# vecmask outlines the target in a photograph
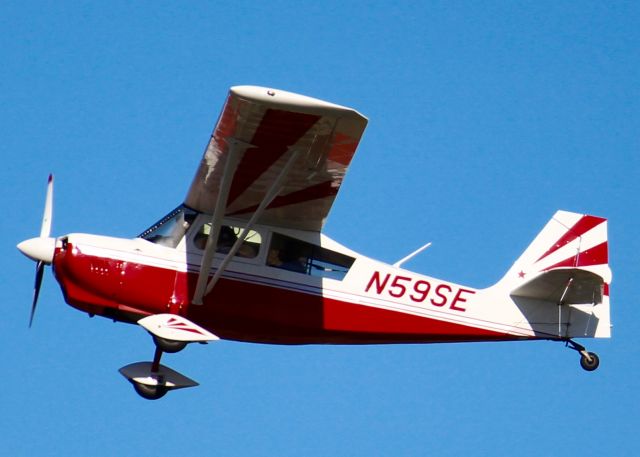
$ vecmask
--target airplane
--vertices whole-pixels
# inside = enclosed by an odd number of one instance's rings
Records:
[[[530,245],[496,284],[482,290],[412,272],[402,267],[428,244],[391,265],[364,256],[323,235],[322,229],[368,121],[356,110],[302,95],[264,87],[232,86],[183,203],[134,238],[126,239],[80,233],[51,237],[53,178],[49,177],[40,236],[18,243],[18,250],[38,263],[29,326],[33,321],[45,266],[50,264],[67,303],[82,312],[140,326],[151,334],[155,345],[153,361],[137,362],[119,369],[141,397],[154,401],[172,390],[197,386],[197,382],[160,363],[164,353],[177,353],[191,343],[209,343],[220,339],[269,344],[371,344],[549,340],[562,342],[580,354],[580,367],[591,372],[599,367],[599,357],[577,342],[575,338],[610,338],[610,285],[612,276],[608,260],[607,219],[568,211],[557,211]]]

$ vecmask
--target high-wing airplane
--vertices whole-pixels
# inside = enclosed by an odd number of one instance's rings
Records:
[[[143,398],[158,399],[171,390],[198,385],[195,381],[159,363],[163,354],[181,351],[188,343],[213,341],[220,339],[277,344],[363,344],[464,342],[544,339],[564,342],[579,353],[582,368],[592,372],[599,366],[599,358],[573,339],[610,337],[609,285],[612,277],[608,262],[607,220],[603,218],[559,210],[498,283],[482,290],[408,271],[401,266],[419,250],[390,266],[353,251],[322,234],[323,225],[367,124],[367,119],[352,109],[290,92],[250,86],[232,87],[184,202],[132,240],[78,233],[51,238],[53,179],[49,178],[41,236],[21,242],[17,249],[37,262],[31,321],[34,315],[45,264],[51,266],[67,303],[83,312],[141,326],[153,336],[156,351],[152,361],[134,363],[119,369]]]

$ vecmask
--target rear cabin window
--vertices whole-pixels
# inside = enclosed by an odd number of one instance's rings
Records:
[[[242,232],[243,228],[231,226],[221,226],[216,252],[224,254],[228,253]],[[249,230],[248,234],[235,255],[237,257],[254,258],[258,255],[262,241],[261,235],[257,232],[253,230]],[[200,250],[204,250],[207,240],[212,228],[211,223],[205,223],[200,227],[193,240],[194,245]]]
[[[272,267],[279,268],[312,276],[341,280],[346,276],[355,259],[346,255],[333,251],[277,233],[273,233],[269,250],[267,265]]]

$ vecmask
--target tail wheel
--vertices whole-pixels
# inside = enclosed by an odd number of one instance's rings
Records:
[[[581,355],[580,364],[583,369],[587,371],[593,371],[597,369],[599,365],[599,358],[596,354],[592,352],[588,352],[588,357],[584,354]]]

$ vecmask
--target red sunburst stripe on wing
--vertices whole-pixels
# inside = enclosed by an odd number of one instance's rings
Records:
[[[188,324],[184,322],[177,322],[173,323],[169,322],[168,328],[169,327],[176,330],[187,331],[193,333],[201,334],[203,333],[199,330],[192,327]]]
[[[608,243],[606,241],[587,250],[580,252],[576,255],[559,262],[544,269],[546,271],[560,267],[582,267],[594,265],[608,264]]]
[[[606,219],[594,216],[585,215],[572,227],[549,248],[537,261],[539,261],[587,232],[593,228],[606,221]]]
[[[337,132],[333,141],[333,144],[328,154],[328,159],[346,166],[348,166],[358,146],[358,142],[353,140],[354,139],[342,133]]]
[[[332,181],[328,181],[316,185],[275,198],[267,208],[268,209],[282,207],[298,203],[302,203],[313,200],[337,195],[338,187],[334,186]],[[229,215],[236,215],[254,212],[258,208],[258,204],[253,206],[236,211]]]
[[[178,330],[184,331],[192,333],[201,334],[201,335],[204,334],[200,331],[196,329],[192,328],[175,328]]]
[[[244,192],[287,151],[288,147],[293,145],[319,120],[321,116],[271,109],[267,109],[251,141],[254,147],[248,149],[239,164],[229,193],[228,204],[231,204]]]
[[[222,143],[224,138],[232,137],[236,128],[237,120],[237,109],[230,103],[231,97],[228,97],[219,120],[217,123],[217,127],[214,132],[213,135],[215,139],[218,143]]]
[[[171,322],[167,324],[169,325],[168,326],[172,328],[179,329],[186,328],[190,328],[188,324],[183,322]]]

